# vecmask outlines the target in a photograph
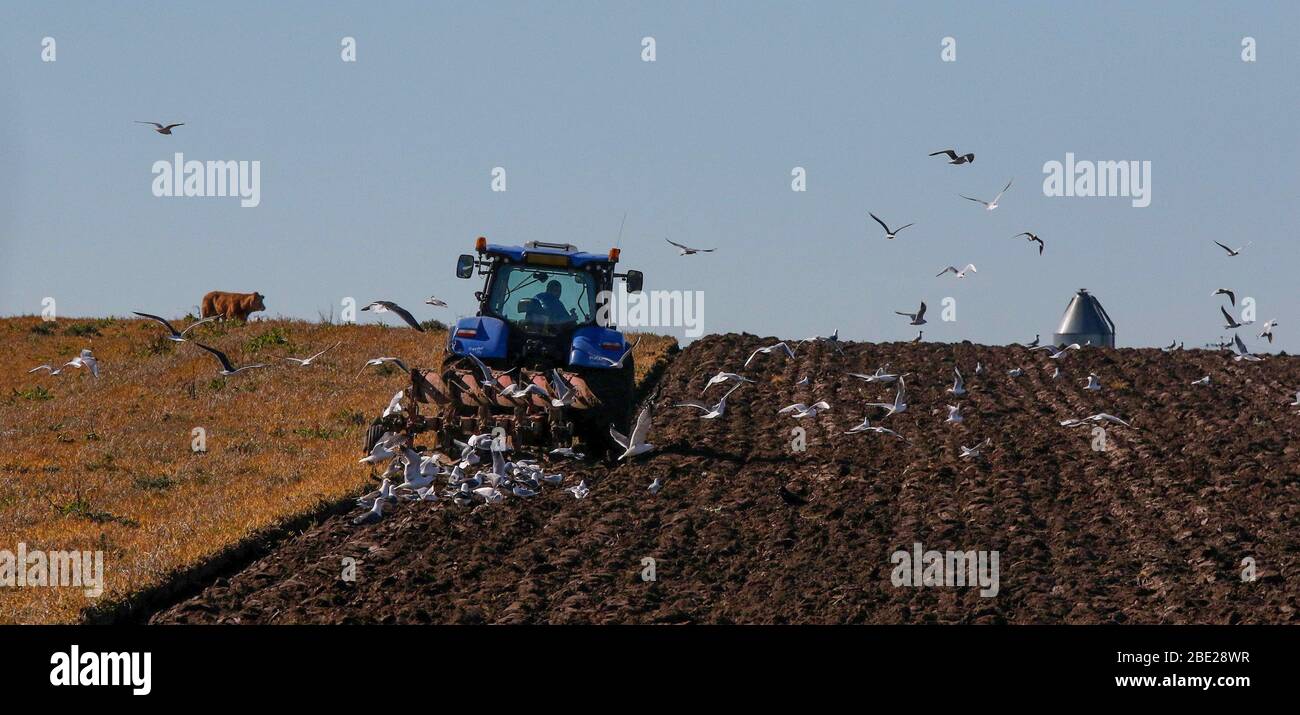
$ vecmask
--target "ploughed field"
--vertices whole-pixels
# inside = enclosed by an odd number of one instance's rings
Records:
[[[1285,623],[1297,621],[1300,535],[1296,408],[1288,406],[1300,384],[1300,360],[1278,355],[1250,365],[1213,351],[1082,350],[1052,361],[1042,351],[968,344],[843,344],[804,344],[796,358],[762,354],[743,370],[750,352],[776,339],[730,334],[700,339],[676,357],[661,377],[650,440],[658,449],[621,465],[559,461],[566,482],[535,497],[461,508],[445,497],[435,502],[400,502],[376,525],[354,526],[351,512],[327,518],[190,598],[153,615],[155,623]],[[895,586],[893,553],[923,550],[999,552],[997,594],[984,598],[978,586]],[[875,421],[907,439],[876,433],[843,435],[863,417],[883,414],[865,402],[893,402],[895,385],[870,384],[846,375],[888,365],[907,376],[908,411]],[[672,403],[698,398],[707,379],[723,369],[757,380],[733,393],[724,416],[710,421]],[[800,421],[777,412],[789,403],[828,401],[832,410]],[[1059,421],[1109,412],[1133,424],[1069,428]],[[967,396],[947,395],[955,365],[966,375]],[[959,448],[991,440],[979,458],[962,459]],[[961,405],[965,422],[945,425],[948,404]],[[591,487],[583,500],[565,490],[581,479]],[[1102,391],[1083,390],[1090,371],[1101,377]],[[806,432],[806,450],[795,449],[796,427]],[[646,489],[656,478],[664,485],[656,496]],[[1208,374],[1211,386],[1190,384]],[[1241,578],[1253,562],[1253,581]]]

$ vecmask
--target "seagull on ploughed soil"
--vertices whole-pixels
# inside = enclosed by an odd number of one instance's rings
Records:
[[[610,428],[610,435],[618,445],[625,450],[617,459],[621,460],[637,456],[654,450],[654,445],[645,441],[651,425],[653,413],[653,402],[643,408],[631,433],[630,437],[624,435],[616,430],[612,424]]]
[[[1060,371],[1059,367],[1055,367],[1052,375],[1051,378],[1053,380],[1057,379],[1060,375]]]
[[[566,491],[572,493],[575,499],[583,499],[589,494],[590,490],[585,481],[586,480],[581,480],[578,485],[571,487]]]
[[[861,423],[851,428],[843,434],[847,435],[858,434],[866,432],[872,432],[892,435],[902,440],[906,441],[902,435],[893,430],[887,428],[876,426],[871,426],[869,418],[864,418]]]
[[[253,364],[239,367],[235,367],[231,362],[226,354],[214,348],[194,341],[194,345],[212,354],[219,362],[222,368],[218,373],[223,376],[232,376],[244,371],[259,368],[264,368],[269,366],[265,364]]]
[[[1058,349],[1052,345],[1038,346],[1030,350],[1045,350],[1049,352],[1049,359],[1059,359],[1065,356],[1069,350],[1080,350],[1082,346],[1076,342]]]
[[[172,135],[172,130],[177,127],[184,126],[184,123],[175,123],[166,125],[156,122],[135,120],[135,123],[139,123],[153,126],[156,132],[163,135]]]
[[[405,363],[401,359],[394,357],[378,357],[367,361],[358,373],[358,376],[365,371],[365,367],[382,365],[390,363],[394,365],[403,372],[410,372]]]
[[[580,460],[585,458],[584,454],[576,451],[571,447],[562,447],[551,450],[549,454],[553,456],[560,456]]]
[[[161,324],[168,330],[169,334],[167,338],[173,342],[186,342],[185,335],[199,325],[213,321],[220,320],[222,316],[218,315],[203,318],[191,324],[178,332],[170,322],[160,316],[139,312],[133,312],[135,315],[152,320]]]
[[[1235,295],[1233,291],[1228,289],[1220,288],[1215,290],[1212,296],[1219,295],[1225,295],[1229,297],[1231,303],[1235,308]]]
[[[940,271],[935,277],[940,277],[951,272],[958,278],[965,278],[968,272],[974,273],[978,272],[974,264],[970,263],[960,270],[954,266],[948,266]]]
[[[484,486],[472,490],[472,493],[476,495],[488,504],[498,503],[504,500],[504,494],[495,487],[489,486]]]
[[[1167,346],[1161,349],[1164,351],[1170,351],[1174,350],[1177,346],[1178,342],[1177,341],[1173,341],[1170,346]]]
[[[778,410],[778,414],[789,414],[796,419],[802,419],[806,417],[815,417],[822,412],[829,411],[832,407],[825,401],[820,401],[810,405],[802,403],[797,403],[790,405]]]
[[[1008,370],[1008,375],[1013,378],[1016,378],[1021,376],[1025,373],[1021,368],[1017,367]]]
[[[369,510],[361,515],[352,519],[352,525],[366,525],[375,523],[379,521],[383,518],[383,509],[386,502],[381,499],[376,499],[372,504]]]
[[[915,224],[913,223],[909,223],[893,230],[891,230],[887,224],[873,213],[869,212],[869,216],[877,222],[886,232],[886,239],[892,240],[896,237],[897,233]]]
[[[1094,415],[1080,419],[1069,419],[1060,421],[1060,425],[1066,427],[1071,427],[1080,426],[1090,422],[1095,424],[1103,422],[1118,424],[1128,427],[1132,427],[1131,424],[1115,416],[1105,413],[1099,413]]]
[[[928,154],[932,157],[940,155],[946,155],[949,160],[948,164],[957,165],[972,163],[975,157],[975,153],[969,153],[958,155],[954,149],[945,149]]]
[[[1267,339],[1270,344],[1273,342],[1273,330],[1278,324],[1278,320],[1269,320],[1264,324],[1264,328],[1258,337]]]
[[[981,362],[977,361],[977,364],[975,370],[975,375],[981,375],[985,372]]]
[[[1012,237],[1014,238],[1018,238],[1025,235],[1027,241],[1038,243],[1038,251],[1040,255],[1042,255],[1045,247],[1043,240],[1035,234],[1031,232],[1023,232]]]
[[[431,296],[423,302],[426,304],[435,307],[447,307],[447,303],[443,300],[435,296]]]
[[[379,488],[362,496],[357,498],[356,502],[358,506],[368,507],[376,501],[390,501],[394,498],[392,482],[386,476],[382,481]]]
[[[980,457],[983,449],[991,446],[991,438],[987,438],[973,447],[960,446],[960,458],[976,458]]]
[[[406,442],[406,436],[389,431],[373,446],[369,454],[358,461],[360,463],[376,464],[396,456],[400,447]]]
[[[1235,334],[1233,341],[1236,352],[1233,358],[1235,362],[1244,360],[1250,362],[1255,362],[1262,361],[1262,358],[1249,352],[1237,333]]]
[[[647,490],[651,493],[652,496],[657,495],[660,490],[662,489],[663,485],[662,478],[656,477],[649,486]]]
[[[520,484],[515,484],[512,489],[512,493],[516,496],[524,498],[534,497],[538,495],[539,492],[524,485]]]
[[[282,358],[295,363],[302,367],[310,366],[313,362],[315,360],[325,353],[342,343],[337,341],[335,344],[330,346],[319,352],[306,358],[299,358],[287,356]]]
[[[674,407],[690,407],[698,409],[705,413],[700,416],[701,419],[715,419],[722,416],[725,412],[727,400],[729,396],[743,385],[743,383],[736,385],[723,395],[720,401],[713,405],[709,405],[703,402],[695,400],[688,400],[684,402],[674,404]]]
[[[901,377],[905,377],[907,374],[901,375],[888,372],[889,364],[886,364],[884,367],[880,367],[872,374],[849,373],[849,376],[863,380],[869,383],[892,383]]]
[[[1243,250],[1254,242],[1248,242],[1242,246],[1236,249],[1233,249],[1217,241],[1213,242],[1227,252],[1228,257],[1234,257],[1239,255],[1242,250]]]
[[[924,301],[922,301],[917,312],[913,313],[895,311],[896,314],[909,318],[909,325],[922,325],[926,323],[924,316],[926,309],[926,305]]]
[[[960,406],[947,405],[948,413],[945,423],[960,423],[965,419],[960,413]]]
[[[606,363],[608,367],[615,369],[623,369],[625,362],[639,344],[641,340],[640,335],[635,343],[626,350],[617,361],[615,361],[607,357],[593,353],[587,353],[591,358]]]
[[[1207,386],[1211,385],[1211,379],[1210,375],[1207,375],[1202,378],[1191,383],[1192,386]]]
[[[923,338],[923,330],[918,330],[918,336],[910,341],[912,344],[916,344],[922,342]]]
[[[770,354],[774,352],[784,352],[789,358],[795,358],[795,352],[783,340],[773,345],[757,349],[752,353],[744,363],[744,367],[749,367],[750,363],[760,354]]]
[[[899,414],[907,411],[908,406],[905,400],[905,380],[900,376],[896,390],[895,399],[892,404],[884,403],[867,403],[867,406],[881,407],[887,410],[885,417],[895,414]]]
[[[1221,312],[1225,321],[1224,329],[1234,329],[1243,327],[1248,324],[1239,322],[1221,306]]]
[[[808,386],[812,384],[810,376],[805,376],[795,383],[795,386],[799,387]]]
[[[686,256],[704,252],[712,252],[716,250],[715,248],[704,249],[691,247],[678,243],[666,238],[666,241],[679,249],[679,255]]]
[[[1297,391],[1294,400],[1288,405],[1295,407],[1300,407],[1300,391]]]
[[[967,391],[964,386],[964,380],[959,370],[954,367],[954,385],[945,391],[956,396],[961,396],[967,394]]]
[[[1091,391],[1100,391],[1102,388],[1099,378],[1096,374],[1090,373],[1087,379],[1087,384],[1083,389]]]
[[[799,341],[795,347],[800,347],[805,343],[809,342],[824,343],[830,343],[836,350],[839,354],[843,355],[843,350],[838,335],[838,328],[829,336],[816,336]]]
[[[960,195],[961,197],[984,205],[987,211],[993,211],[998,207],[998,203],[1000,199],[1010,187],[1014,179],[1008,181],[1007,185],[990,201],[986,201],[976,198],[963,195]]]
[[[410,327],[419,332],[424,332],[424,329],[409,311],[394,302],[385,300],[371,302],[360,310],[365,311],[372,311],[377,313],[392,312],[402,319]]]

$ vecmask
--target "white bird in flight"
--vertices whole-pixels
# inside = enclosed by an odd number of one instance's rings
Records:
[[[867,406],[881,407],[887,410],[886,417],[896,414],[906,412],[908,406],[905,400],[905,380],[900,376],[896,390],[895,399],[892,404],[886,403],[868,403]]]
[[[172,130],[177,127],[184,126],[184,123],[177,123],[166,125],[156,122],[135,120],[135,123],[139,123],[143,124],[152,125],[157,133],[164,135],[172,135]]]
[[[896,314],[909,318],[909,325],[922,325],[926,323],[924,316],[926,309],[926,305],[924,301],[922,301],[917,312],[913,313],[908,313],[899,311],[895,311]]]
[[[1273,342],[1273,330],[1278,324],[1278,320],[1269,320],[1264,324],[1264,328],[1258,337],[1267,339],[1270,344]]]
[[[876,426],[871,426],[869,418],[864,418],[862,422],[845,432],[846,435],[858,434],[866,432],[875,432],[881,434],[888,434],[897,437],[901,440],[905,440],[902,435],[893,430],[887,428]]]
[[[716,250],[715,248],[706,249],[690,247],[673,241],[669,239],[664,239],[669,243],[679,249],[679,255],[684,256],[705,252],[712,252]]]
[[[892,383],[901,377],[905,377],[908,374],[895,374],[887,372],[888,365],[877,369],[874,374],[849,373],[849,376],[863,380],[869,383]]]
[[[1000,199],[1010,187],[1014,179],[1008,181],[1007,185],[990,201],[986,201],[977,198],[961,195],[961,197],[984,205],[988,211],[993,211],[998,207],[998,203]]]
[[[806,417],[815,417],[822,412],[829,411],[832,407],[825,401],[820,401],[810,405],[800,403],[796,403],[785,407],[778,410],[778,414],[789,414],[796,419],[802,419]]]
[[[446,307],[447,303],[443,300],[435,296],[431,296],[423,302],[426,304],[435,307]]]
[[[784,352],[787,356],[791,358],[795,357],[795,352],[783,341],[770,346],[757,349],[752,353],[744,363],[744,367],[749,367],[750,363],[760,354],[769,354],[773,352]]]
[[[940,271],[935,277],[940,277],[950,272],[954,274],[958,278],[965,278],[968,272],[974,273],[978,272],[974,264],[967,264],[963,269],[959,269],[954,266],[949,266]]]
[[[636,423],[632,430],[630,437],[624,435],[616,430],[612,424],[610,428],[610,435],[618,445],[624,449],[618,460],[634,457],[654,450],[654,445],[646,441],[652,420],[652,405],[647,405],[640,413]]]
[[[1233,342],[1237,354],[1233,356],[1234,361],[1240,361],[1244,360],[1250,362],[1255,362],[1262,361],[1262,358],[1249,352],[1238,334],[1234,334],[1234,338]]]
[[[398,316],[410,327],[419,332],[424,332],[424,329],[409,311],[394,302],[385,300],[371,302],[360,310],[365,311],[372,311],[378,313],[391,312]]]
[[[1248,242],[1237,249],[1233,249],[1226,245],[1215,240],[1214,243],[1226,251],[1229,257],[1234,257],[1239,255],[1244,248],[1248,247],[1252,242]]]
[[[960,458],[977,458],[981,456],[982,450],[990,446],[991,442],[991,438],[987,438],[973,447],[960,446]]]
[[[736,373],[721,371],[709,379],[701,393],[704,394],[711,387],[718,384],[724,384],[730,382],[746,382],[753,383],[756,381],[744,377]]]
[[[1098,375],[1090,373],[1087,379],[1087,384],[1083,389],[1091,391],[1100,391],[1102,388]]]
[[[1202,378],[1191,383],[1191,385],[1196,386],[1209,386],[1211,383],[1211,379],[1210,375],[1207,375]]]
[[[608,367],[615,369],[622,369],[626,361],[640,343],[641,339],[639,335],[637,341],[622,354],[620,358],[616,361],[604,356],[589,352],[588,355],[593,359],[607,363]]]
[[[296,363],[301,367],[310,366],[314,361],[325,353],[342,343],[337,342],[336,343],[322,350],[317,353],[306,358],[298,358],[286,356],[282,359]]]
[[[221,319],[222,315],[216,315],[201,319],[191,324],[178,332],[170,322],[160,316],[138,312],[133,312],[135,315],[152,320],[163,325],[169,331],[168,339],[174,342],[186,342],[185,335],[199,325]]]
[[[226,354],[216,349],[200,343],[194,342],[193,344],[213,355],[219,362],[222,368],[218,373],[223,376],[232,376],[244,371],[253,369],[269,367],[265,364],[254,364],[236,367],[230,361]]]
[[[1082,345],[1074,343],[1059,349],[1052,345],[1046,345],[1033,348],[1030,350],[1045,350],[1049,352],[1049,359],[1059,359],[1064,357],[1069,350],[1080,350]]]
[[[387,363],[391,363],[398,367],[402,372],[409,372],[409,370],[404,362],[398,358],[394,357],[379,357],[368,360],[362,367],[361,371],[358,375],[364,372],[365,367],[382,365]]]
[[[869,212],[869,216],[873,219],[885,230],[887,239],[892,240],[895,238],[897,233],[915,224],[913,223],[909,223],[898,228],[891,230],[887,224],[873,213]]]
[[[967,391],[964,386],[964,380],[960,372],[957,368],[954,368],[954,385],[945,391],[956,396],[961,396],[967,394]]]
[[[743,382],[734,386],[726,393],[722,397],[716,404],[712,405],[696,400],[690,400],[680,403],[676,403],[673,407],[690,407],[698,409],[702,411],[701,419],[715,419],[722,416],[725,412],[727,400],[730,395],[738,389],[743,386]]]
[[[948,413],[945,423],[961,423],[964,418],[960,413],[960,406],[947,405]]]

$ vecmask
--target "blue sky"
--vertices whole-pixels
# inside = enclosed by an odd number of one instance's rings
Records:
[[[1224,334],[1213,289],[1224,286],[1257,300],[1259,321],[1280,319],[1274,349],[1299,350],[1296,279],[1300,143],[1296,141],[1298,3],[615,3],[84,3],[7,3],[0,45],[0,315],[38,313],[43,296],[55,296],[64,315],[182,314],[208,290],[263,291],[270,313],[315,319],[347,297],[396,300],[431,318],[473,313],[472,284],[454,279],[453,262],[481,233],[496,242],[568,241],[593,251],[613,245],[624,212],[623,266],[645,271],[648,288],[705,291],[705,329],[800,337],[832,331],[855,340],[910,340],[916,332],[892,311],[931,305],[927,339],[1000,343],[1051,333],[1075,288],[1089,287],[1116,321],[1120,345],[1197,344]],[[261,206],[242,209],[236,199],[154,197],[151,165],[178,151],[188,159],[261,161]],[[1133,209],[1128,199],[1045,197],[1042,165],[1069,152],[1079,159],[1151,161],[1152,206]],[[955,167],[925,154],[948,146],[977,153],[974,165]],[[1017,182],[991,215],[957,194],[991,197],[1012,176]],[[917,222],[895,241],[884,241],[867,210],[894,224]],[[964,281],[933,276],[941,267],[971,262],[980,272]],[[133,120],[186,122],[172,137],[158,135]],[[665,237],[719,251],[682,259]],[[1046,255],[1011,235],[1026,229],[1047,240]],[[938,321],[938,307],[948,295],[957,300],[957,321]],[[358,62],[340,61],[342,37],[356,37]],[[490,191],[490,171],[507,169],[508,191]],[[807,192],[790,191],[794,166],[807,169]],[[40,61],[44,36],[57,40],[57,62]],[[641,62],[643,36],[656,38],[657,61]],[[941,62],[941,39],[957,40],[957,61]],[[1240,60],[1245,36],[1257,40],[1258,61]],[[432,292],[451,304],[440,313],[419,304]],[[1229,259],[1211,241],[1251,247]]]

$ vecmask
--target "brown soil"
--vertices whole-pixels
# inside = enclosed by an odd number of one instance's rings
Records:
[[[827,345],[806,345],[796,359],[760,355],[749,371],[740,369],[749,352],[775,339],[735,334],[703,338],[681,353],[664,374],[651,440],[658,451],[619,466],[565,463],[566,487],[586,478],[592,493],[583,501],[554,486],[537,498],[462,509],[448,501],[400,504],[376,526],[353,527],[349,515],[334,515],[193,598],[154,615],[152,622],[254,623],[1287,623],[1299,620],[1300,491],[1295,446],[1300,419],[1287,404],[1300,386],[1300,360],[1277,355],[1249,365],[1211,351],[1085,350],[1053,362],[1041,352],[966,344],[847,344],[843,357]],[[937,550],[999,550],[1000,593],[983,599],[974,588],[894,587],[890,554],[918,542]],[[868,384],[845,376],[886,364],[908,373],[909,411],[878,422],[908,437],[840,434],[869,413],[864,402],[892,402],[893,386]],[[722,368],[758,379],[733,395],[724,418],[707,422],[671,403],[698,396],[706,379]],[[1108,428],[1108,451],[1093,451],[1091,429],[1059,427],[1058,421],[1107,411],[1134,424]],[[833,411],[801,422],[776,413],[786,403],[830,401]],[[971,393],[959,399],[946,394],[954,364],[961,367]],[[961,460],[958,449],[988,437],[993,446],[981,460]],[[946,426],[944,404],[962,403],[965,423]],[[340,580],[345,556],[358,559],[356,582]],[[792,428],[807,429],[807,451],[791,451]],[[1241,562],[1248,556],[1256,562],[1257,580],[1243,583]],[[1096,394],[1081,389],[1090,370],[1106,387]],[[654,558],[657,581],[642,581],[643,558]],[[667,485],[655,497],[645,489],[657,477]],[[1189,384],[1209,373],[1212,387]],[[1016,365],[1027,371],[1020,379],[1006,375]],[[795,387],[802,376],[812,376],[812,387]]]

